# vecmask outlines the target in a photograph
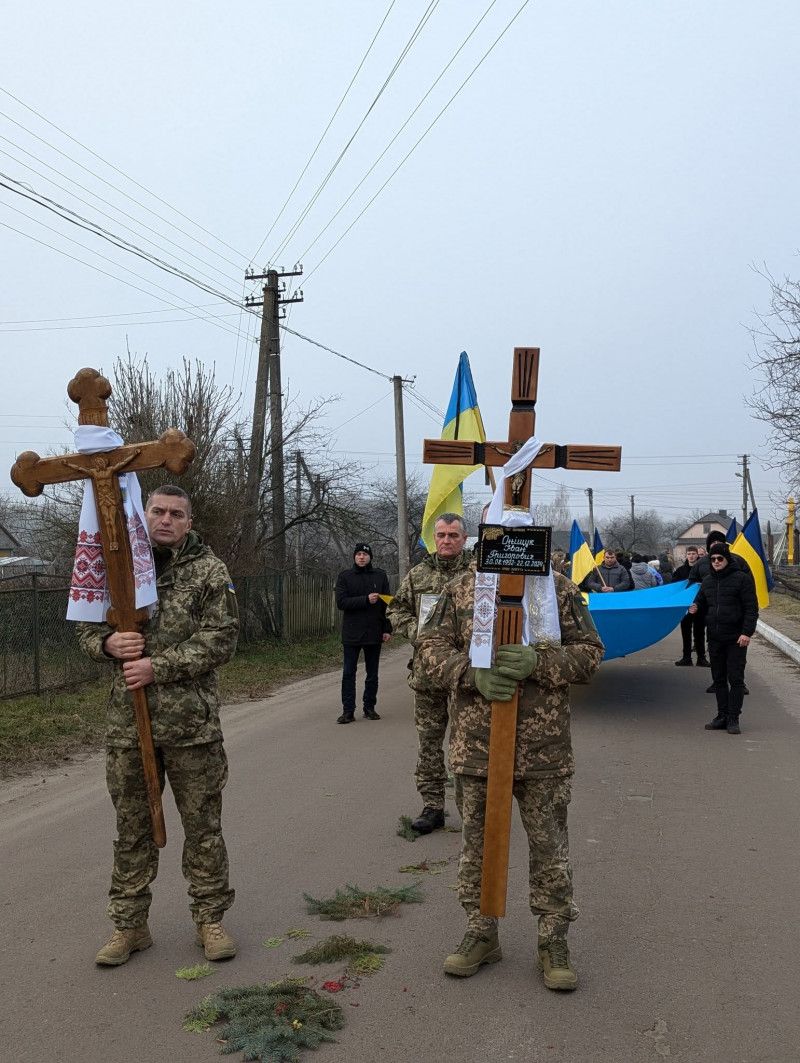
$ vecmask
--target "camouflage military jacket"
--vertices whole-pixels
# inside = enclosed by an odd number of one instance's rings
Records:
[[[226,567],[192,530],[180,548],[171,551],[164,564],[157,554],[157,583],[159,599],[154,616],[144,625],[145,656],[150,656],[155,679],[146,689],[155,745],[187,746],[221,740],[217,667],[231,658],[235,651],[239,625],[236,596]],[[103,653],[103,641],[113,630],[108,624],[78,623],[77,632],[81,650],[93,659],[113,663],[113,682],[107,710],[106,741],[109,746],[136,747],[138,738],[131,696],[126,687],[121,662]]]
[[[431,685],[423,669],[420,665],[416,647],[421,601],[424,594],[439,596],[447,582],[470,567],[472,556],[471,551],[463,551],[456,558],[442,559],[436,553],[428,554],[424,560],[409,571],[389,605],[387,613],[395,632],[402,634],[414,644],[414,653],[409,664],[410,674],[408,680],[409,686],[415,690],[431,690]]]
[[[561,646],[537,649],[538,659],[532,675],[520,685],[514,773],[515,778],[572,775],[574,768],[570,730],[569,683],[586,681],[599,667],[604,648],[577,586],[561,574],[554,575],[562,637]],[[491,706],[476,689],[469,654],[473,623],[474,569],[459,576],[447,585],[435,610],[422,631],[418,644],[419,658],[432,683],[449,693],[450,731],[449,765],[455,773],[484,776],[488,774],[488,759]]]

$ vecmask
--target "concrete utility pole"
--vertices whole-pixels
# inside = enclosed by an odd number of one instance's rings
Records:
[[[256,548],[259,491],[264,469],[264,440],[267,400],[269,394],[271,444],[270,463],[270,482],[272,498],[272,526],[273,530],[272,569],[278,573],[284,570],[286,561],[284,468],[279,324],[281,304],[303,302],[303,292],[286,300],[280,295],[286,288],[279,286],[279,278],[302,276],[302,268],[289,272],[271,269],[259,276],[247,270],[245,280],[266,280],[261,301],[249,296],[245,301],[247,307],[263,306],[250,448],[242,538],[242,553],[246,563],[253,569]]]
[[[588,497],[590,533],[593,537],[595,524],[594,523],[593,498],[593,489],[590,488],[585,489],[585,493]]]
[[[742,523],[744,525],[747,519],[748,485],[748,455],[741,455],[742,465],[742,474],[740,474],[743,481]]]
[[[633,525],[635,522],[635,496],[631,494],[630,498],[631,508],[631,519]]]
[[[400,581],[404,578],[409,568],[408,528],[407,486],[406,475],[404,433],[403,400],[402,394],[403,378],[397,375],[392,377],[394,392],[396,450],[398,544],[398,564]]]
[[[296,575],[300,576],[302,569],[302,526],[300,520],[302,505],[302,488],[301,484],[302,460],[302,454],[299,450],[295,452],[295,518],[296,522],[295,529],[295,569]]]

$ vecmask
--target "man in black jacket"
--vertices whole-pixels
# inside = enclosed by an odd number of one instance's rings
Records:
[[[378,688],[378,674],[381,645],[389,640],[393,626],[386,617],[387,603],[380,596],[389,596],[389,585],[386,572],[372,566],[372,548],[368,543],[360,542],[354,546],[354,565],[338,574],[335,593],[337,608],[343,612],[342,625],[343,660],[342,691],[342,712],[336,721],[341,724],[353,722],[356,703],[356,672],[359,655],[363,649],[366,674],[363,698],[364,718],[377,721],[381,717],[375,710]]]
[[[758,618],[758,604],[754,581],[750,572],[733,566],[728,544],[724,542],[715,542],[709,550],[709,566],[712,572],[703,579],[696,601],[689,607],[690,613],[698,613],[704,618],[708,631],[709,651],[717,701],[717,716],[704,727],[710,730],[726,730],[730,734],[740,735],[739,718],[742,709],[747,648],[755,631]]]
[[[678,666],[692,666],[692,641],[697,655],[697,665],[708,667],[709,663],[705,654],[705,627],[703,619],[699,614],[688,613],[683,618],[680,625],[683,647],[682,658],[674,663]],[[690,546],[686,550],[685,562],[674,570],[672,578],[676,582],[690,579],[690,574],[699,561],[698,547]]]

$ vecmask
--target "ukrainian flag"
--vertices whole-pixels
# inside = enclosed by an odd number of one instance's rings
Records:
[[[601,537],[597,528],[595,526],[594,531],[594,536],[593,551],[595,562],[598,566],[603,562],[605,550]]]
[[[769,604],[769,591],[773,588],[774,584],[764,552],[757,510],[754,510],[729,550],[746,561],[754,578],[757,593],[759,608],[766,608]]]
[[[573,520],[570,536],[570,577],[574,583],[580,584],[585,578],[596,566],[590,549],[576,520]]]
[[[476,393],[466,352],[461,352],[451,398],[444,420],[441,438],[452,440],[458,439],[485,442],[486,437],[478,405]],[[421,538],[429,552],[435,552],[434,525],[439,515],[446,512],[463,514],[463,481],[482,466],[478,465],[464,466],[436,464],[433,470],[422,525]]]
[[[731,519],[731,523],[726,533],[726,542],[731,545],[734,543],[739,533],[737,522],[735,517]]]

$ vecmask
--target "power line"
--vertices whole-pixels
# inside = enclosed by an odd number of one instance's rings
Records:
[[[238,255],[243,261],[247,261],[247,256],[235,249],[165,201],[88,147],[4,88],[0,87],[2,92],[83,149],[136,186],[221,244]],[[238,269],[239,265],[226,258],[132,197],[69,156],[3,112],[0,112],[6,118],[38,140],[127,198],[192,240],[231,264]]]
[[[229,276],[221,269],[142,221],[45,162],[0,134],[0,138],[45,167],[62,177],[67,181],[86,192],[95,200],[108,206],[119,215],[129,219],[141,229],[154,234],[175,248],[229,280]],[[18,165],[22,166],[50,184],[83,203],[123,228],[150,243],[165,254],[170,253],[153,239],[143,234],[102,209],[96,203],[84,198],[62,184],[38,170],[32,165],[0,148],[1,153]],[[31,188],[21,182],[14,182],[25,187]],[[191,265],[183,259],[178,258],[186,265]]]
[[[63,220],[105,240],[115,246],[144,260],[160,269],[194,285],[209,294],[214,295],[238,307],[240,303],[224,293],[174,266],[121,237],[117,236],[97,223],[83,217],[66,207],[32,189],[30,193],[23,190],[22,183],[0,172],[0,178],[6,177],[19,187],[14,187],[0,179],[0,186],[55,214]],[[26,218],[31,216],[23,214]]]
[[[418,38],[439,2],[439,0],[432,0],[403,49],[394,66],[363,116],[355,131],[347,142],[329,171],[281,243],[269,259],[273,261],[280,255],[315,203],[352,144],[385,90]]]
[[[391,0],[390,5],[368,47],[362,59],[335,110],[293,187],[267,233],[261,242],[253,257],[255,259],[268,239],[291,199],[314,158],[338,113],[341,108],[372,49],[397,0]]]
[[[304,259],[314,246],[351,200],[387,153],[453,63],[480,26],[498,0],[493,0],[465,39],[413,110],[360,181],[319,233],[300,256],[299,260]]]
[[[188,307],[183,307],[118,276],[111,273],[36,237],[4,222],[0,221],[0,225],[18,234],[108,277],[116,281],[127,285],[142,293],[166,303],[176,310],[187,313],[201,321],[207,321],[228,332],[235,335],[234,330],[229,328],[213,316],[202,317],[191,313]],[[112,261],[72,239],[16,209],[7,205],[11,209],[32,221],[53,232],[106,261]],[[117,266],[133,275],[179,299],[182,298],[166,289],[122,266]]]
[[[521,6],[484,55],[441,110],[379,189],[344,232],[312,270],[304,276],[304,285],[308,280],[320,267],[338,245],[351,230],[387,186],[453,102],[474,75],[530,1],[524,0]]]
[[[285,324],[281,324],[280,328],[284,331],[318,347],[338,357],[362,368],[383,378],[391,381],[392,377],[335,350],[319,342],[289,328]]]

